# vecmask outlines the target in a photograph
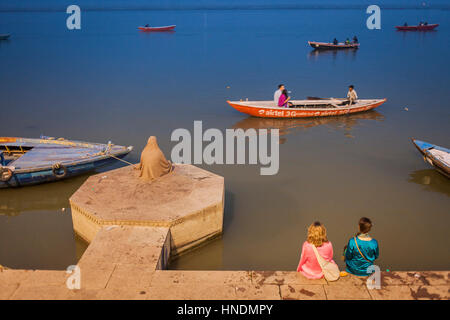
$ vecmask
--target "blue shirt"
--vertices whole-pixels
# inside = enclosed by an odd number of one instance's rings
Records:
[[[356,237],[358,246],[361,252],[368,261],[363,258],[359,252],[355,244],[355,238],[351,238],[348,243],[347,248],[345,253],[346,269],[347,272],[360,276],[366,276],[372,274],[367,272],[367,268],[372,265],[374,261],[378,258],[379,254],[379,249],[377,240],[373,239],[369,241],[364,241]]]

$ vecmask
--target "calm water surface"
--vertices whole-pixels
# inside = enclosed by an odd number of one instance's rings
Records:
[[[450,182],[427,165],[409,141],[414,136],[449,148],[449,102],[450,10],[382,10],[382,30],[371,31],[365,28],[366,13],[362,10],[259,10],[211,11],[101,11],[82,12],[82,31],[68,31],[65,27],[66,14],[62,12],[34,12],[0,13],[0,33],[12,32],[11,40],[0,42],[0,136],[38,137],[42,134],[73,139],[136,146],[127,160],[136,162],[149,135],[156,135],[163,150],[169,156],[171,148],[170,133],[177,128],[193,129],[193,120],[203,120],[203,128],[280,128],[280,172],[274,176],[259,176],[259,166],[201,166],[226,178],[226,203],[223,237],[173,261],[172,269],[242,269],[291,270],[296,268],[307,226],[315,220],[323,221],[334,246],[337,261],[346,242],[355,232],[358,219],[366,215],[374,221],[373,235],[380,243],[380,258],[377,262],[385,270],[448,270],[450,266],[448,227],[450,220]],[[68,197],[87,179],[87,175],[67,181],[14,190],[0,190],[0,264],[15,268],[39,268],[60,269],[76,262],[87,247],[73,233]],[[226,99],[271,99],[277,83],[285,83],[297,100],[309,96],[345,96],[347,85],[354,84],[361,98],[388,98],[388,102],[375,111],[340,118],[287,120],[249,118],[226,105]],[[315,53],[306,45],[307,40],[330,41],[335,37],[342,41],[357,34],[362,47],[357,51]],[[435,32],[396,32],[392,26],[407,21],[411,24],[421,19],[442,24]],[[147,23],[158,25],[177,24],[176,33],[140,34],[135,27]]]

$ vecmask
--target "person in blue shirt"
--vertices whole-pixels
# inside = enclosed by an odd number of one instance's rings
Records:
[[[377,240],[371,238],[368,233],[372,227],[372,221],[368,218],[364,217],[359,220],[359,233],[354,237],[349,240],[345,250],[346,271],[357,276],[368,276],[373,272],[367,272],[368,267],[370,267],[379,256],[379,249]]]

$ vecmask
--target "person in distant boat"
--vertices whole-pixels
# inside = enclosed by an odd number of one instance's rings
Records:
[[[146,28],[150,27],[149,24],[146,24],[145,27],[148,27]]]
[[[419,26],[422,26],[424,24],[422,23],[424,22],[420,21]]]
[[[351,105],[355,103],[357,101],[358,97],[353,85],[350,85],[349,88],[347,95],[348,100],[348,104]]]
[[[405,22],[404,25],[406,28],[408,26],[407,22]]]
[[[280,107],[288,107],[292,106],[292,103],[288,101],[291,99],[288,95],[288,93],[286,89],[285,88],[282,92],[282,93],[279,98],[278,105]]]
[[[319,279],[324,277],[324,274],[315,254],[313,246],[315,247],[322,258],[328,262],[335,263],[333,260],[333,248],[331,242],[327,239],[326,228],[321,222],[315,222],[308,227],[307,238],[302,247],[301,257],[298,265],[297,272],[301,272],[306,278],[313,279]]]
[[[338,44],[338,40],[335,38],[334,37],[333,44],[336,45]]]
[[[356,44],[358,43],[358,39],[355,35],[353,38],[353,43]]]
[[[425,26],[428,25],[428,22],[425,22],[424,24]]]
[[[373,239],[368,233],[371,229],[372,223],[369,218],[364,217],[359,220],[358,228],[359,226],[359,231],[356,236],[355,236],[349,240],[344,252],[346,267],[346,271],[358,276],[368,276],[373,272],[368,272],[368,268],[373,265],[374,261],[379,257],[379,248],[377,240]]]
[[[345,42],[345,44],[348,44],[346,45],[350,44],[350,41],[348,37]]]
[[[279,84],[277,89],[274,94],[274,101],[277,106],[278,106],[278,104],[280,97],[282,93],[285,88],[284,84]]]

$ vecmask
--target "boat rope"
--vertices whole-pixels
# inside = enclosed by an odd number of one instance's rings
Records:
[[[111,154],[108,156],[110,156],[115,159],[123,162],[130,165],[136,165],[132,163],[125,160],[119,158]]]

